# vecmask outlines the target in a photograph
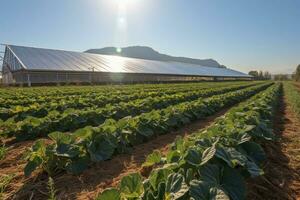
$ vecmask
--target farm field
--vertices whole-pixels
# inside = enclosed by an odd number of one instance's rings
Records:
[[[232,82],[216,82],[126,85],[41,87],[25,88],[0,88],[0,199],[96,199],[100,200],[137,199],[153,200],[158,199],[234,199],[297,199],[300,195],[300,111],[300,85],[292,82],[250,81],[236,81]]]

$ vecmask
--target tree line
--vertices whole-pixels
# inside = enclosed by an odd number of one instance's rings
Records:
[[[300,64],[299,64],[296,69],[296,70],[293,74],[292,76],[295,81],[300,82]]]
[[[290,80],[291,78],[296,81],[299,82],[300,82],[300,63],[296,68],[295,72],[291,76],[287,74],[278,74],[274,75],[273,79],[276,80],[282,81],[286,80]],[[253,76],[255,80],[268,80],[272,79],[272,78],[271,74],[267,71],[263,72],[264,71],[259,71],[253,70],[248,73],[248,74]]]
[[[284,81],[285,80],[291,80],[291,79],[296,81],[299,82],[300,82],[300,63],[296,68],[295,72],[290,76],[286,74],[280,74],[274,75],[274,80]]]
[[[253,76],[255,80],[270,80],[272,78],[271,73],[267,72],[269,71],[262,72],[264,71],[260,71],[252,70],[254,71],[250,71],[248,74]]]

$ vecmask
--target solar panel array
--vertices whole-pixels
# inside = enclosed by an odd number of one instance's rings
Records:
[[[131,73],[152,74],[186,75],[199,76],[233,77],[250,77],[249,75],[233,70],[226,68],[210,67],[192,64],[177,62],[170,62],[149,60],[132,58],[118,56],[94,54],[59,50],[37,48],[11,45],[7,45],[7,49],[13,53],[21,64],[22,68],[29,70],[59,71],[65,71],[88,72],[92,71],[99,72]]]

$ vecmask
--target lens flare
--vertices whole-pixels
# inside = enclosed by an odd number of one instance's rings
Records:
[[[122,51],[122,48],[118,47],[117,49],[116,47],[116,52],[119,53],[123,52]]]

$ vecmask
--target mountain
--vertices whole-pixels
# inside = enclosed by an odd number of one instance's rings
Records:
[[[187,63],[195,64],[212,67],[226,67],[222,65],[221,65],[216,61],[212,59],[198,59],[183,57],[176,57],[164,54],[162,54],[149,47],[143,46],[129,46],[131,47],[126,47],[121,49],[121,52],[117,52],[115,47],[107,47],[99,49],[90,49],[84,52],[89,53],[99,54],[110,55],[117,55],[127,57],[145,59],[151,60],[166,61],[171,61]]]

